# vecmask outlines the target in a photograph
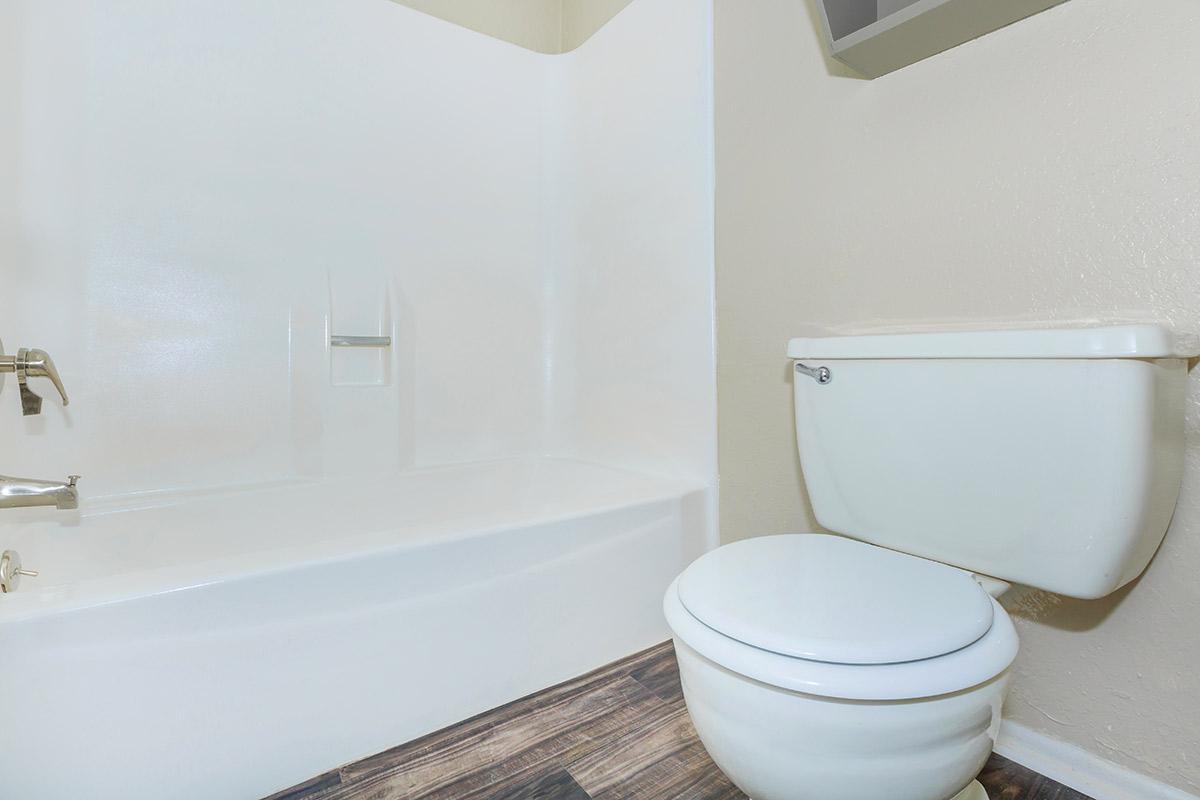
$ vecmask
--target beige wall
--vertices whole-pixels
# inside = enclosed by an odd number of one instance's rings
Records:
[[[1200,146],[1200,5],[1193,0],[1158,0],[1151,15],[1142,0],[1076,0],[873,82],[855,79],[821,54],[812,7],[799,0],[716,0],[717,212],[721,522],[724,539],[815,528],[797,464],[785,343],[790,336],[832,327],[1120,318],[1159,319],[1200,331]],[[1141,581],[1111,598],[1091,604],[1020,591],[1007,601],[1017,619],[1022,643],[1008,717],[1190,792],[1200,791],[1200,579],[1200,370],[1194,370],[1189,401],[1187,471],[1179,508],[1162,550]]]
[[[404,5],[512,43],[543,53],[560,53],[572,50],[588,39],[633,0],[394,0]]]

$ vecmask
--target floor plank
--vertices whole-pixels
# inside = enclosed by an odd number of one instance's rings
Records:
[[[661,712],[648,724],[633,730],[617,741],[567,765],[570,772],[594,800],[615,800],[619,798],[702,798],[727,796],[732,787],[711,761],[696,736],[686,709],[681,705],[670,705],[663,703]]]
[[[1057,783],[994,753],[979,778],[992,800],[1092,800],[1088,796]]]
[[[634,680],[619,674],[591,684],[587,690],[555,693],[524,712],[501,719],[482,718],[463,729],[453,728],[420,744],[406,752],[402,749],[342,768],[342,785],[318,797],[334,800],[357,800],[364,789],[372,800],[465,800],[485,795],[500,783],[527,779],[571,750],[590,748],[633,727],[661,705],[661,701]]]
[[[581,788],[567,771],[559,769],[538,777],[531,781],[488,795],[487,800],[592,800],[588,793]]]
[[[679,674],[673,653],[673,648],[663,647],[655,651],[657,656],[650,660],[630,669],[629,675],[668,703],[683,703],[683,695]]]
[[[454,726],[324,774],[266,800],[746,800],[711,761],[699,741],[687,715],[672,646],[668,642],[564,684],[485,713]],[[1091,800],[1084,795],[994,755],[980,777],[992,800]]]
[[[334,770],[313,778],[298,785],[272,796],[270,800],[310,800],[341,785],[340,770]]]

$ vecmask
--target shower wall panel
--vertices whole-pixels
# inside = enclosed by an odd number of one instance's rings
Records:
[[[21,419],[14,385],[0,396],[0,470],[42,477],[81,473],[83,498],[373,472],[541,453],[570,456],[711,481],[715,473],[712,304],[711,4],[705,0],[637,0],[579,49],[562,57],[535,54],[384,0],[160,0],[10,0],[0,10],[0,154],[0,272],[0,336],[8,349],[36,345],[54,354],[73,400],[67,410],[48,402],[43,417]],[[390,335],[391,346],[372,352],[331,352],[330,335]]]
[[[549,330],[553,370],[550,445],[576,456],[709,481],[715,476],[715,406],[713,328],[713,248],[712,9],[710,0],[636,0],[579,49],[564,57],[560,100],[563,111],[554,141],[561,152],[559,173],[561,201],[555,207],[555,283]]]
[[[0,55],[0,170],[5,174],[0,245],[0,334],[7,348],[40,346],[55,356],[73,401],[67,410],[47,402],[45,416],[21,420],[14,383],[0,397],[0,449],[3,472],[51,477],[78,471],[87,495],[208,486],[535,453],[542,430],[543,156],[546,62],[542,57],[382,0],[163,0],[159,2],[13,0],[0,7],[0,36],[16,41]],[[393,344],[370,379],[332,375],[327,335],[361,333],[330,329],[330,296],[389,307]],[[381,296],[362,298],[363,275],[372,276]],[[374,307],[348,312],[347,318],[377,313]]]

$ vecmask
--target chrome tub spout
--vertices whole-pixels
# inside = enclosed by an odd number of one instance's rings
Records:
[[[76,485],[79,475],[71,475],[66,483],[0,476],[0,508],[9,508],[43,506],[53,506],[62,510],[78,509],[78,493]]]

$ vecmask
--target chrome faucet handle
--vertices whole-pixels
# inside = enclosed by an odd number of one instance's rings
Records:
[[[14,357],[4,355],[3,343],[0,341],[0,390],[3,389],[4,373],[16,373],[19,386],[23,414],[27,416],[41,414],[42,397],[28,387],[27,379],[31,377],[43,377],[49,379],[60,394],[63,406],[69,405],[69,399],[57,370],[52,359],[45,351],[38,349],[21,348]]]
[[[27,377],[45,377],[51,381],[61,396],[63,407],[69,405],[69,399],[52,359],[44,350],[21,348],[17,354],[15,363],[22,405],[23,414],[27,416],[41,414],[42,398],[28,387]]]

